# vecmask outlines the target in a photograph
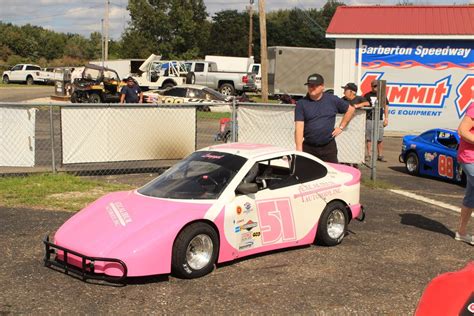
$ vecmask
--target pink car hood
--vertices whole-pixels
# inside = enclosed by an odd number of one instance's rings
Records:
[[[55,236],[54,240],[56,244],[89,256],[123,258],[140,252],[155,241],[170,242],[184,225],[193,220],[203,218],[206,212],[212,204],[204,203],[196,203],[154,198],[141,195],[134,191],[111,193],[101,198],[76,214],[60,227]]]

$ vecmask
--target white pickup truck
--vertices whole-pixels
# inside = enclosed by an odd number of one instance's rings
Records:
[[[224,72],[218,71],[217,65],[215,62],[203,61],[187,61],[186,66],[188,72],[193,77],[191,80],[194,84],[206,86],[210,88],[218,90],[221,93],[225,95],[233,95],[237,92],[243,92],[247,91],[247,84],[249,80],[249,76],[256,76],[250,72]],[[253,64],[249,66],[251,72]]]
[[[26,84],[31,85],[35,83],[44,83],[45,79],[41,75],[42,70],[40,66],[36,65],[28,64],[17,64],[8,71],[4,71],[2,75],[3,83],[7,84],[11,82],[26,82]]]

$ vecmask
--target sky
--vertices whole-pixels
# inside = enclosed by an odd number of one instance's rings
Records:
[[[77,33],[88,37],[91,32],[101,32],[101,21],[104,17],[105,9],[105,0],[0,0],[0,21],[12,23],[16,25],[23,25],[29,23],[59,32]],[[129,0],[110,0],[109,29],[110,38],[119,39],[129,20],[129,15],[126,9]],[[327,0],[266,0],[266,11],[295,8],[306,9],[315,8],[319,10]],[[204,0],[209,16],[218,11],[229,9],[243,11],[251,0]],[[409,0],[415,4],[422,5],[445,5],[474,3],[474,0]],[[342,0],[348,5],[392,5],[397,3],[401,0]],[[257,9],[259,0],[255,0],[254,8]]]

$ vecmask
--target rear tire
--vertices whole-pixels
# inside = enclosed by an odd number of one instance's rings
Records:
[[[201,222],[197,222],[189,225],[180,232],[174,243],[172,253],[172,271],[177,277],[189,279],[200,277],[212,272],[216,261],[219,247],[219,242],[217,232],[209,225]]]
[[[223,83],[219,88],[219,92],[224,95],[229,96],[233,96],[235,94],[235,90],[233,85],[229,83]]]
[[[33,85],[34,83],[33,77],[29,76],[26,78],[26,84],[29,85]]]
[[[329,203],[324,210],[320,218],[317,232],[316,241],[319,244],[326,246],[333,246],[337,245],[341,243],[346,233],[348,221],[348,214],[347,209],[345,204],[339,201],[335,201]]]
[[[419,160],[417,155],[415,152],[411,152],[406,156],[405,163],[406,169],[408,173],[414,175],[418,175],[419,173]]]
[[[5,84],[9,84],[10,82],[9,77],[6,75],[4,75],[3,78],[3,83]]]

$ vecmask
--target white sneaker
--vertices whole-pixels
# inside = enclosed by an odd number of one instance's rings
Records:
[[[461,235],[457,232],[455,234],[455,240],[462,241],[468,243],[472,245],[474,245],[474,236],[473,236],[469,234]]]

